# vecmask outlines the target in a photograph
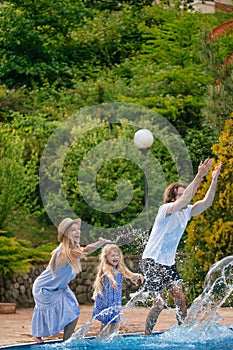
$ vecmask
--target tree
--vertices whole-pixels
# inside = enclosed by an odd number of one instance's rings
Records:
[[[212,146],[212,150],[216,157],[216,163],[222,162],[223,166],[219,177],[217,191],[213,205],[203,213],[193,218],[187,229],[188,235],[185,249],[190,258],[187,261],[187,273],[191,285],[195,286],[195,293],[200,293],[205,276],[210,266],[224,257],[228,255],[232,255],[233,243],[233,238],[232,234],[233,226],[232,212],[233,206],[233,177],[232,173],[233,163],[232,151],[233,139],[233,113],[226,122],[223,130],[219,138],[219,143]],[[201,199],[205,194],[211,180],[211,172],[207,176],[207,181],[200,189],[195,197],[195,201]]]
[[[214,28],[207,37],[205,50],[209,64],[209,67],[214,79],[214,84],[209,85],[208,91],[208,95],[206,95],[206,107],[202,109],[206,117],[221,131],[227,118],[233,109],[233,97],[232,93],[233,89],[232,77],[233,59],[233,52],[231,51],[233,42],[232,40],[233,36],[233,20],[222,24]]]
[[[233,33],[233,21],[229,21],[218,26],[212,30],[206,41],[207,45],[208,44],[214,40],[218,39],[220,37],[231,34]],[[233,57],[233,52],[231,52],[228,56],[223,63],[223,66],[227,66],[232,61]]]
[[[0,209],[0,228],[3,227],[4,222],[13,209],[23,205],[23,206],[27,207],[29,201],[33,200],[30,197],[38,183],[38,177],[36,173],[36,168],[37,158],[36,154],[32,153],[29,160],[25,160],[24,146],[24,142],[14,131],[10,129],[8,125],[1,124],[0,133]]]
[[[166,11],[157,5],[146,8],[142,14],[143,21],[140,24],[140,29],[143,34],[143,43],[140,52],[132,61],[128,60],[121,64],[121,67],[116,68],[116,74],[125,73],[125,78],[128,83],[125,89],[119,97],[125,101],[141,104],[155,110],[166,117],[178,130],[182,136],[185,136],[188,128],[200,129],[203,120],[201,110],[204,105],[204,101],[203,97],[206,91],[207,86],[213,83],[212,75],[206,73],[200,59],[201,46],[200,39],[205,19],[202,14],[193,14],[172,9]],[[213,17],[209,17],[209,22],[214,21]]]
[[[27,87],[40,86],[48,82],[50,85],[55,84],[59,87],[63,86],[72,87],[74,82],[79,78],[86,80],[88,75],[95,75],[99,68],[105,66],[110,67],[115,64],[119,64],[124,58],[132,55],[141,46],[141,34],[138,27],[137,12],[129,7],[123,8],[120,12],[99,11],[85,7],[83,1],[79,0],[68,1],[62,0],[53,1],[39,0],[35,3],[33,0],[21,1],[12,0],[2,9],[2,15],[0,20],[1,30],[0,36],[1,44],[0,60],[1,64],[0,73],[0,82],[11,88],[26,85]]]
[[[83,3],[84,1],[86,7],[88,7],[102,11],[107,9],[111,11],[117,11],[121,10],[122,6],[125,4],[136,7],[137,8],[141,8],[145,6],[150,6],[153,4],[154,0],[125,0],[121,1],[115,0],[108,1],[110,0],[83,0]]]
[[[71,72],[66,57],[68,56],[69,48],[72,42],[72,32],[77,25],[77,23],[81,25],[86,12],[81,0],[67,1],[61,0],[48,2],[43,0],[35,2],[31,0],[23,1],[10,0],[1,10],[1,52],[0,57],[1,63],[0,80],[9,87],[19,87],[24,85],[31,86],[37,81],[41,84],[44,81],[54,82],[59,79],[59,74],[64,80],[71,77]]]

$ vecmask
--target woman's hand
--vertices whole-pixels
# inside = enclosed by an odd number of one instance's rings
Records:
[[[112,243],[111,240],[103,239],[101,236],[96,242],[88,245],[84,248],[83,248],[85,253],[90,254],[94,252],[96,250],[100,248],[105,244],[110,243]]]
[[[111,240],[105,239],[101,237],[99,237],[99,240],[102,244],[113,243]]]

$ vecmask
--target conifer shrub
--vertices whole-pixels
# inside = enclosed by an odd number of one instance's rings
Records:
[[[233,220],[232,216],[233,198],[233,190],[232,183],[233,177],[232,173],[233,163],[232,151],[233,139],[233,115],[232,113],[225,123],[225,126],[219,138],[219,142],[211,147],[216,158],[214,166],[222,162],[223,164],[218,181],[217,189],[214,201],[211,207],[201,214],[193,218],[187,229],[188,234],[185,248],[187,256],[185,269],[187,276],[189,293],[189,297],[194,298],[202,291],[204,279],[211,265],[227,256],[232,255],[233,245]],[[206,181],[195,196],[194,201],[202,199],[205,195],[210,183],[212,175],[210,171],[206,178]]]

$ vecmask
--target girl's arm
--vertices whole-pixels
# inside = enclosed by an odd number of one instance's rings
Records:
[[[124,275],[125,277],[130,279],[132,282],[136,282],[136,284],[139,279],[143,284],[144,280],[144,276],[142,274],[138,273],[134,273],[131,271],[125,266],[124,271]]]
[[[87,246],[83,248],[83,252],[87,254],[91,254],[92,253],[101,247],[105,244],[110,243],[112,243],[111,240],[103,239],[101,236],[98,241],[88,245]]]

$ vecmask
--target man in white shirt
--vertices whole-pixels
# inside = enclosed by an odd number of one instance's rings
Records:
[[[145,279],[145,285],[147,289],[153,297],[153,304],[148,315],[146,321],[145,332],[146,336],[151,334],[158,317],[163,308],[165,303],[164,296],[164,287],[170,292],[176,304],[178,324],[182,324],[187,314],[186,302],[181,279],[176,266],[175,258],[178,245],[190,218],[201,213],[212,205],[216,191],[216,185],[222,164],[216,166],[212,174],[212,180],[209,188],[204,198],[192,205],[189,205],[195,194],[203,178],[209,171],[212,166],[212,159],[208,159],[200,163],[197,174],[191,183],[187,186],[183,183],[177,182],[172,183],[165,189],[164,196],[164,204],[160,206],[148,241],[142,256],[142,266]]]

